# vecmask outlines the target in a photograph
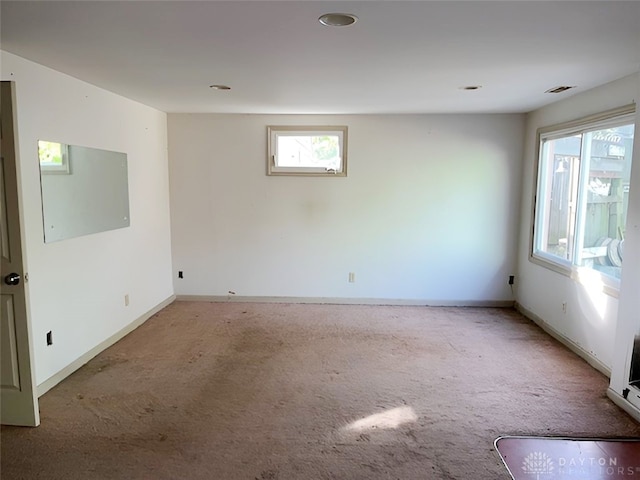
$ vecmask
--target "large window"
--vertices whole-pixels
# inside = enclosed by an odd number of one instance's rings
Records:
[[[570,273],[576,266],[597,270],[610,277],[619,279],[624,258],[624,246],[634,131],[634,107],[630,106],[615,111],[562,125],[539,130],[539,155],[533,247],[533,259],[556,270]]]
[[[347,126],[269,126],[268,131],[268,163],[267,174],[272,175],[303,175],[326,176],[346,176]]]

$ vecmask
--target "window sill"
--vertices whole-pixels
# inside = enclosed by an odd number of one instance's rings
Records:
[[[579,284],[591,288],[598,288],[607,295],[617,299],[619,297],[620,281],[608,275],[602,273],[592,268],[575,266],[568,263],[562,263],[550,260],[544,256],[537,254],[532,254],[528,257],[531,262],[547,269],[565,276]]]
[[[296,176],[319,177],[347,177],[346,171],[328,171],[325,169],[305,169],[281,167],[278,168],[272,167],[268,169],[267,176]]]

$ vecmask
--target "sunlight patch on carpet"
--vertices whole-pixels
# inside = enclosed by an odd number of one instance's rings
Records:
[[[413,408],[406,406],[391,409],[384,412],[373,414],[355,421],[344,427],[344,431],[354,431],[358,432],[373,429],[394,429],[406,423],[415,422],[418,418]]]

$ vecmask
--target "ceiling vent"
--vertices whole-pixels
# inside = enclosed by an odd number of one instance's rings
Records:
[[[545,91],[545,93],[561,93],[570,89],[572,89],[576,87],[574,86],[558,86]]]

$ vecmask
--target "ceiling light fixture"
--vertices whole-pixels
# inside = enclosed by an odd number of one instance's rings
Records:
[[[483,87],[480,85],[470,85],[468,86],[464,86],[460,87],[460,89],[470,91],[477,90]]]
[[[570,89],[572,89],[576,87],[574,86],[558,86],[545,91],[545,93],[561,93]]]
[[[229,90],[232,88],[226,85],[212,84],[214,85],[210,85],[210,88],[217,90]]]
[[[340,27],[353,25],[358,19],[358,17],[352,14],[336,13],[328,13],[319,17],[318,21],[323,25],[327,26],[336,27]]]

